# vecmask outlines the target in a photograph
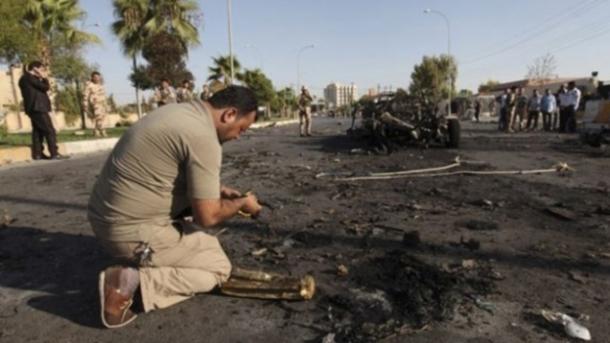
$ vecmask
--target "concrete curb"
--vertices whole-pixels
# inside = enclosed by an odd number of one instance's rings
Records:
[[[104,138],[102,139],[97,139],[59,143],[58,146],[59,152],[64,155],[73,155],[90,153],[112,149],[119,139],[120,138]],[[29,147],[16,147],[14,148],[0,149],[0,166],[7,164],[18,162],[29,161],[31,160],[31,152]],[[296,119],[292,119],[290,120],[272,122],[264,122],[256,123],[251,126],[251,129],[257,129],[294,124],[300,122]]]
[[[281,126],[299,123],[299,119],[293,119],[289,120],[280,121],[272,122],[265,122],[255,123],[249,128],[251,129],[255,129],[271,127]]]

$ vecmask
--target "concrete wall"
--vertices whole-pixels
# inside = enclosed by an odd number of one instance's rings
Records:
[[[7,127],[8,133],[16,133],[31,132],[31,122],[28,116],[23,112],[18,113],[10,112],[5,115],[4,121]],[[69,129],[81,129],[81,120],[79,119],[73,123],[69,124],[66,123],[64,112],[52,112],[51,116],[55,129],[58,131]],[[118,114],[109,114],[106,118],[104,127],[109,128],[116,127],[118,123],[125,120],[131,123],[138,121],[137,114],[129,114],[126,119],[124,119]],[[87,128],[90,129],[94,127],[94,125],[89,118],[86,118],[85,123]]]
[[[22,99],[18,85],[18,81],[22,74],[22,68],[19,66],[14,66],[6,70],[0,71],[0,108],[4,110],[8,110],[10,106],[20,103]]]

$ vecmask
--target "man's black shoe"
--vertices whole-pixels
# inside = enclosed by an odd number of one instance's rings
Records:
[[[33,156],[32,159],[35,160],[48,160],[52,158],[44,154],[40,155],[42,156]]]
[[[70,158],[69,156],[63,155],[58,154],[58,155],[51,156],[50,159],[53,160],[65,160]]]

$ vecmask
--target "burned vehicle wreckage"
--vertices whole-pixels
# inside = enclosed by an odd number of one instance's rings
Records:
[[[359,127],[352,126],[348,131],[348,135],[359,140],[368,140],[376,152],[383,153],[390,153],[400,146],[412,144],[428,147],[434,143],[450,148],[459,148],[460,134],[460,123],[457,117],[448,115],[444,111],[440,111],[438,104],[429,102],[402,92],[393,92],[389,93],[383,93],[359,103],[354,111],[361,111],[361,117]]]

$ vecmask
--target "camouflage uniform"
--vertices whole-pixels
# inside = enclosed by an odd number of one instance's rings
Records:
[[[95,126],[94,130],[95,136],[107,136],[103,126],[106,118],[107,110],[107,99],[103,85],[100,83],[95,83],[89,80],[86,84],[83,100],[83,107],[89,118],[93,121]]]
[[[311,136],[312,119],[311,108],[311,104],[313,100],[312,96],[308,92],[304,92],[299,96],[298,101],[299,114],[300,128],[300,135],[302,136],[306,135]]]
[[[513,130],[521,130],[523,126],[523,122],[527,112],[527,107],[528,99],[525,95],[518,93],[516,97],[516,102],[514,114],[511,118],[510,128]]]
[[[167,88],[159,87],[155,90],[154,99],[157,104],[158,108],[166,104],[173,103],[177,102],[176,101],[176,96],[175,91],[171,86]]]
[[[200,93],[200,98],[202,101],[206,101],[210,98],[212,94],[207,84],[204,84],[202,90],[201,95]]]
[[[176,96],[177,103],[188,102],[194,99],[194,95],[191,89],[185,87],[181,87],[177,89]]]

